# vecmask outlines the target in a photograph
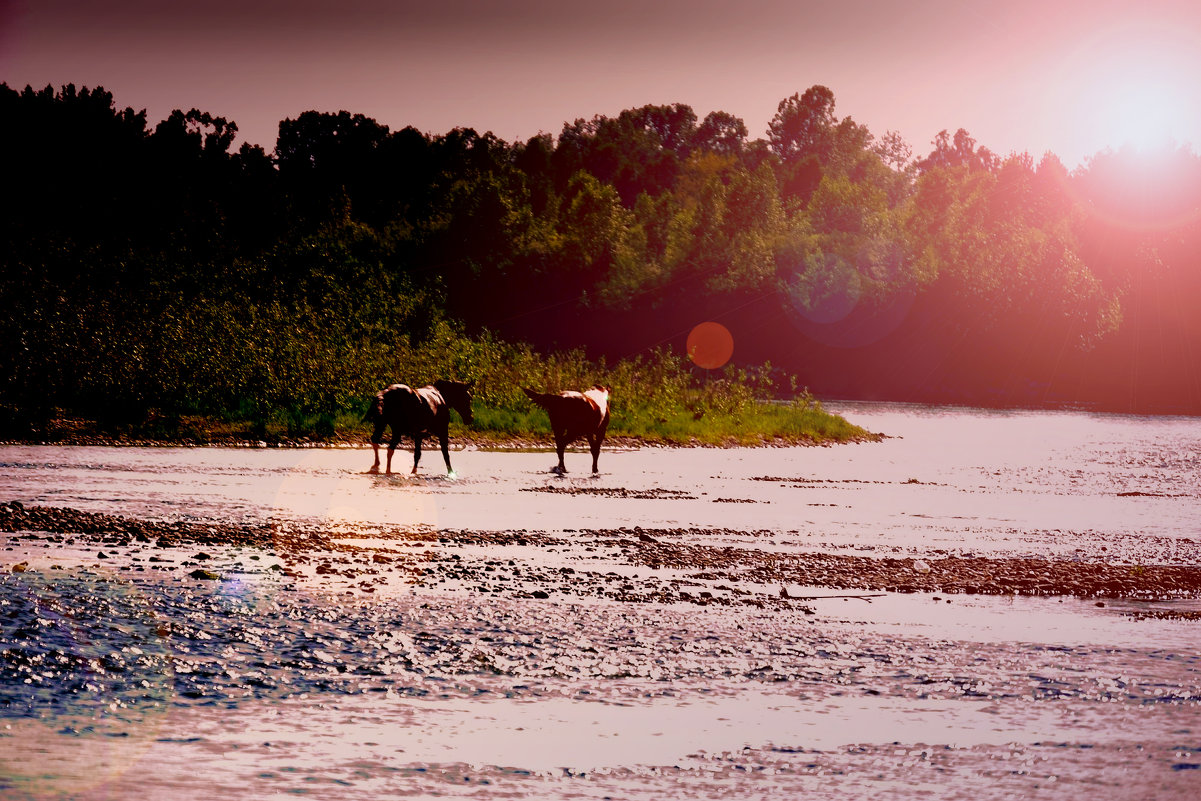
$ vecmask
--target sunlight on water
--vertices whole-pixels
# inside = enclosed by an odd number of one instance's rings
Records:
[[[586,475],[586,455],[569,452],[566,478],[550,476],[553,453],[456,452],[458,479],[449,480],[437,470],[417,475],[367,476],[370,454],[363,449],[299,450],[3,448],[0,493],[11,499],[139,515],[263,519],[278,517],[319,521],[480,528],[561,530],[581,525],[722,526],[811,531],[827,542],[911,545],[935,538],[982,547],[1028,548],[1038,544],[1015,542],[1016,532],[1064,531],[1192,538],[1201,511],[1201,422],[1180,418],[1148,419],[1065,413],[996,413],[848,404],[849,419],[893,437],[881,443],[817,449],[645,450],[607,453],[599,478]],[[671,490],[693,496],[616,503],[605,497],[537,495],[519,490],[540,486]],[[715,503],[721,497],[754,503]]]
[[[447,485],[446,477],[421,474],[368,475],[351,471],[350,464],[362,459],[362,453],[355,451],[335,452],[336,459],[331,459],[329,451],[307,450],[294,464],[290,465],[280,481],[268,513],[272,519],[300,519],[329,524],[368,522],[401,526],[438,525],[437,499],[429,487]]]

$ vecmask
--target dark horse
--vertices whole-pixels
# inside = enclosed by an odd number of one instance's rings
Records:
[[[566,472],[564,461],[564,451],[568,444],[581,438],[587,438],[593,458],[592,473],[598,473],[598,459],[609,421],[609,387],[595,386],[584,392],[564,391],[558,394],[540,393],[527,388],[522,388],[529,399],[547,411],[555,437],[558,463],[555,470],[561,474]]]
[[[374,453],[374,463],[368,472],[378,473],[380,465],[379,447],[383,440],[384,429],[390,426],[392,435],[388,445],[386,473],[390,475],[392,458],[402,436],[409,436],[414,444],[413,475],[417,472],[423,437],[438,436],[449,476],[453,475],[448,448],[448,429],[451,409],[457,411],[465,423],[472,424],[472,384],[438,379],[433,385],[415,389],[403,384],[394,384],[380,391],[365,418],[374,422],[374,431],[371,439]]]

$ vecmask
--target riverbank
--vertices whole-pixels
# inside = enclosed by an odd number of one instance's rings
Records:
[[[0,445],[40,445],[102,447],[222,447],[247,448],[370,448],[371,429],[364,427],[324,435],[308,434],[291,435],[284,431],[252,432],[247,426],[234,426],[211,421],[182,428],[173,433],[149,433],[137,427],[115,432],[102,430],[88,420],[59,421],[39,432],[0,439]],[[738,435],[683,429],[675,433],[654,436],[613,433],[606,436],[604,448],[771,447],[820,446],[879,441],[887,435],[868,431],[831,415],[840,422],[834,431],[814,430],[748,432]],[[470,447],[505,450],[548,449],[555,447],[551,432],[526,431],[520,432],[469,429],[453,423],[450,437],[452,450]],[[432,437],[425,440],[426,447],[437,446],[437,439]],[[582,441],[573,444],[573,449],[588,450]],[[412,449],[412,442],[406,437],[400,446]]]

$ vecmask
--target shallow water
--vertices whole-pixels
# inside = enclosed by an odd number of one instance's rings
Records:
[[[408,476],[409,453],[397,452],[398,473],[388,477],[362,474],[372,459],[366,449],[288,449],[0,447],[0,498],[153,518],[250,520],[293,519],[332,524],[426,525],[439,528],[560,531],[625,526],[769,530],[790,547],[884,549],[944,548],[1010,554],[1072,553],[1078,548],[1128,549],[1130,559],[1172,561],[1173,550],[1201,539],[1201,421],[1191,418],[1146,418],[1055,412],[1002,412],[861,404],[838,408],[854,421],[891,437],[883,442],[823,448],[707,449],[644,449],[603,453],[600,476],[590,476],[587,454],[569,452],[567,477],[549,475],[553,454],[464,450],[451,453],[457,477],[446,478],[439,453],[425,454],[418,476]],[[656,490],[661,497],[628,498],[527,491],[550,488]]]
[[[1083,599],[913,595],[817,600],[813,612],[617,602],[561,592],[539,601],[453,584],[380,583],[369,597],[335,575],[289,579],[270,569],[279,556],[243,548],[207,549],[221,582],[192,582],[180,560],[150,564],[138,547],[107,546],[104,560],[86,543],[0,538],[0,794],[7,798],[240,798],[298,794],[324,798],[376,798],[386,794],[487,798],[1015,798],[1194,798],[1201,783],[1201,622],[1137,619],[1126,613],[1153,607],[1198,609],[1197,601],[1095,603]],[[567,478],[549,475],[553,454],[453,451],[457,479],[444,478],[439,453],[426,454],[419,478],[365,476],[370,450],[0,448],[0,499],[154,518],[310,521],[360,534],[364,525],[563,532],[621,527],[705,529],[691,536],[748,547],[925,555],[943,551],[1196,564],[1201,530],[1201,424],[1192,419],[1112,417],[1072,413],[1001,413],[886,405],[841,408],[852,421],[891,436],[885,442],[828,448],[605,451],[598,478],[587,475],[588,455],[569,453]],[[454,547],[460,559],[635,572],[600,548]],[[589,495],[528,490],[588,489]]]

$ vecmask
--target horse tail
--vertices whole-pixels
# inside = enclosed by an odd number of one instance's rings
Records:
[[[523,391],[532,402],[545,409],[549,409],[553,402],[551,399],[559,397],[555,395],[546,393],[540,393],[528,388],[523,387]]]
[[[364,421],[374,422],[382,418],[383,414],[384,400],[385,391],[380,390],[370,404],[363,417]]]

